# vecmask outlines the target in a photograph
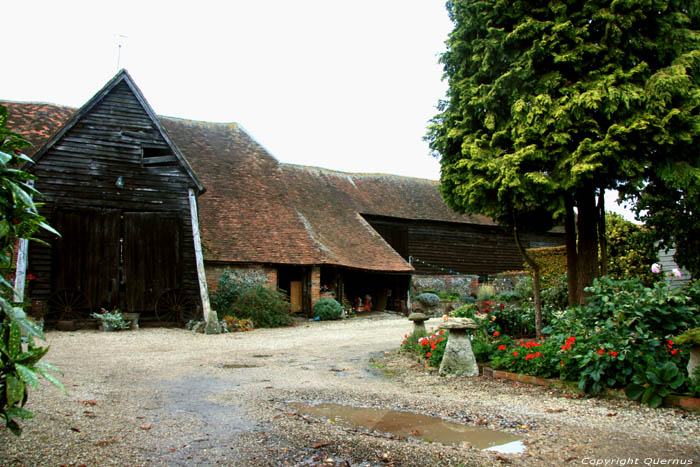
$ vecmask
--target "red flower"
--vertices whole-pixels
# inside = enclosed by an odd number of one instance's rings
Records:
[[[563,361],[560,361],[560,365],[562,366],[566,366],[565,365]]]
[[[504,308],[504,304],[502,302],[500,305],[499,303],[499,308],[502,309]]]
[[[678,351],[676,349],[672,349],[670,353],[673,355],[675,355]]]
[[[406,334],[405,333],[404,338],[408,338],[408,334]]]
[[[499,333],[501,332],[497,331],[493,333],[494,336],[498,336],[501,334]]]
[[[535,355],[531,353],[529,353],[525,358],[525,360],[529,360],[530,359],[535,358],[536,355]]]
[[[485,308],[484,311],[484,313],[489,313],[490,309],[489,308]]]
[[[27,280],[35,280],[36,278],[37,277],[33,274],[31,273],[27,275]]]
[[[516,356],[518,356],[518,352],[517,351],[513,351],[513,355]]]
[[[541,355],[540,352],[536,352],[535,355],[535,357],[539,357]]]
[[[402,340],[402,345],[405,344],[406,341],[404,340]]]
[[[603,349],[599,349],[598,354],[602,355],[603,354],[605,353]]]
[[[490,304],[490,302],[489,301],[485,301],[484,304],[484,305],[489,306]]]
[[[673,340],[669,340],[671,339],[667,340],[667,342],[669,345],[673,345],[674,344]]]
[[[431,352],[427,352],[426,355],[426,357],[429,357],[433,354]]]
[[[498,348],[498,350],[504,350],[508,347],[505,345],[499,345]]]
[[[618,353],[612,350],[611,350],[607,353],[613,357],[615,357],[619,354]]]

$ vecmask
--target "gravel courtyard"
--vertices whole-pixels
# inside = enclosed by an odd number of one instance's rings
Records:
[[[23,422],[25,429],[20,439],[0,428],[0,465],[247,465],[500,465],[698,465],[700,461],[700,414],[674,409],[652,410],[627,401],[607,399],[581,399],[538,387],[485,378],[442,378],[396,351],[403,336],[413,325],[403,317],[383,315],[338,322],[310,322],[287,328],[208,336],[179,329],[142,329],[136,332],[106,333],[95,331],[47,332],[51,350],[45,359],[63,370],[68,396],[43,382],[41,391],[32,391],[27,407],[37,418]],[[393,409],[434,416],[472,426],[483,426],[521,436],[526,447],[524,454],[509,454],[480,450],[467,443],[448,445],[347,427],[333,421],[302,414],[296,409],[298,402],[312,404],[331,402],[354,406]]]

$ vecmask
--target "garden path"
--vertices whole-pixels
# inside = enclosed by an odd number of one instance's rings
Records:
[[[208,336],[177,329],[142,329],[136,332],[102,333],[96,331],[48,332],[52,348],[46,359],[63,370],[68,397],[47,385],[31,393],[28,408],[38,416],[24,423],[25,432],[19,440],[0,430],[0,465],[288,465],[351,465],[492,465],[502,463],[521,465],[576,465],[601,459],[638,458],[638,465],[662,459],[700,463],[700,415],[672,409],[652,410],[627,401],[574,398],[538,387],[482,378],[441,378],[418,363],[395,353],[404,334],[411,332],[413,324],[401,316],[378,315],[339,322],[305,322],[290,328],[256,330],[252,332]],[[446,418],[454,421],[502,430],[521,436],[528,448],[524,454],[504,454],[422,441],[390,438],[347,428],[297,413],[295,402],[315,403],[332,402],[367,407],[396,409]]]

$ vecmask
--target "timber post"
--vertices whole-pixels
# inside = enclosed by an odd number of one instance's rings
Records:
[[[197,210],[197,201],[193,189],[189,187],[188,191],[191,216],[191,221],[193,233],[195,252],[197,271],[201,300],[202,300],[204,320],[206,324],[205,329],[205,334],[215,334],[220,332],[218,320],[216,313],[211,307],[209,299],[208,290],[205,273],[199,228]]]

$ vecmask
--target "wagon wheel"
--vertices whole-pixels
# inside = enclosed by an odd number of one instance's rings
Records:
[[[60,290],[51,295],[47,301],[48,317],[51,320],[66,320],[86,318],[89,314],[91,310],[91,306],[88,299],[82,292],[75,290]]]
[[[181,289],[168,289],[160,295],[156,303],[155,310],[156,317],[159,321],[185,323],[194,318],[196,313],[195,304],[191,297]]]

